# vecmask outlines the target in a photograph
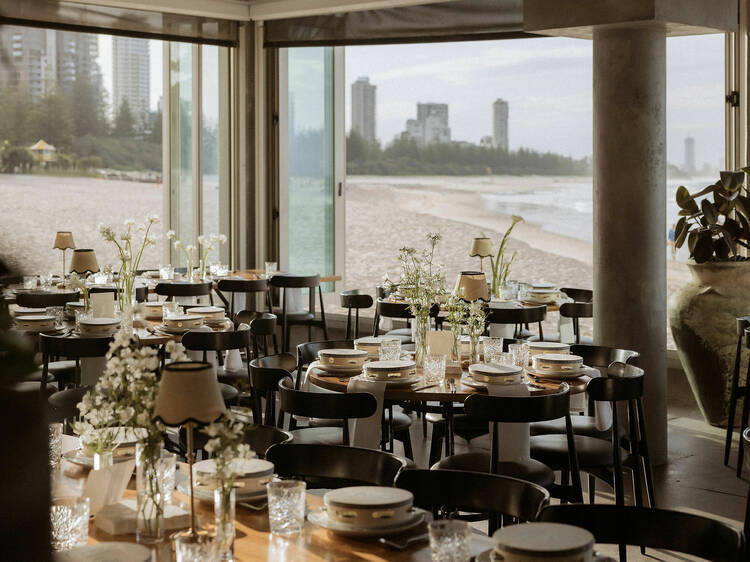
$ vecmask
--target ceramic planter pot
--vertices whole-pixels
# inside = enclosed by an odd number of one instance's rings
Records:
[[[736,331],[736,318],[750,313],[750,291],[750,261],[737,262],[714,262],[699,264],[688,262],[692,277],[691,281],[670,297],[668,307],[669,321],[682,365],[699,407],[707,422],[713,425],[726,426],[732,374],[734,365],[737,336]],[[747,353],[741,366],[741,373],[745,374],[747,367]]]

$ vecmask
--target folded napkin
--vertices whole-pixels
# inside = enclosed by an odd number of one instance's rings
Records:
[[[606,402],[595,402],[595,424],[598,431],[607,431],[612,425],[612,409],[610,403]],[[600,369],[596,368],[591,368],[586,373],[589,377],[594,378],[602,376]],[[605,373],[606,375],[606,369],[604,369]]]
[[[529,423],[498,423],[498,442],[499,446],[498,457],[499,462],[519,462],[530,458],[529,431]],[[521,397],[530,395],[528,387],[524,382],[516,384],[487,384],[489,396],[514,396]]]
[[[135,460],[120,462],[99,470],[94,470],[90,471],[85,485],[84,486],[82,495],[90,498],[90,509],[92,514],[97,514],[104,506],[118,502],[121,498],[129,482],[135,467]]]
[[[384,394],[386,387],[386,381],[373,381],[353,378],[349,380],[347,387],[347,393],[367,392],[374,395],[378,404],[375,412],[370,416],[366,418],[357,418],[349,421],[350,441],[351,446],[374,449],[379,449],[381,437],[381,423],[383,412],[384,398]]]
[[[562,315],[558,315],[558,330],[560,337],[560,342],[572,344],[575,343],[575,337],[573,325],[573,319],[568,317],[563,317]],[[558,301],[559,305],[570,302],[575,302],[569,297],[561,292],[561,297]]]
[[[125,499],[102,508],[95,516],[95,526],[111,535],[135,534],[136,530],[137,503],[135,499]],[[184,528],[189,525],[189,512],[175,505],[167,504],[164,508],[164,526],[166,530],[174,530]]]

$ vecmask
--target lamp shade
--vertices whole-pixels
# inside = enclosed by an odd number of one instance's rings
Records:
[[[489,300],[489,289],[487,283],[485,274],[483,272],[471,271],[463,271],[458,276],[454,290],[454,294],[461,297],[466,300],[473,301],[478,299]]]
[[[478,238],[474,238],[472,244],[470,253],[470,257],[481,257],[481,258],[490,256],[493,254],[492,243],[491,239],[486,237],[482,237]]]
[[[70,273],[86,274],[98,272],[99,268],[95,253],[93,249],[75,249],[71,261]]]
[[[53,249],[59,249],[63,250],[70,249],[74,249],[75,245],[73,237],[72,232],[68,231],[58,231],[54,242]]]
[[[158,419],[168,426],[179,426],[190,422],[202,425],[213,422],[226,413],[226,409],[214,369],[210,363],[186,361],[167,364],[163,369],[159,386],[154,413],[154,419]]]

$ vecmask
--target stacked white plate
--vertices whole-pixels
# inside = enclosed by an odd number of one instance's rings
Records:
[[[274,466],[271,462],[257,458],[245,460],[235,460],[235,470],[240,474],[235,480],[235,484],[239,486],[235,489],[236,499],[240,501],[252,500],[262,498],[267,495],[266,485],[274,477]],[[204,501],[213,501],[214,496],[213,492],[215,486],[213,481],[216,469],[214,459],[209,459],[193,464],[195,498]],[[186,479],[185,483],[189,488],[189,484]]]
[[[533,522],[521,525],[510,525],[497,530],[492,537],[494,545],[491,560],[511,560],[515,562],[529,562],[541,560],[556,562],[591,561],[595,560],[594,552],[595,538],[589,531],[582,528],[566,524],[539,522]]]
[[[540,342],[528,342],[529,348],[529,355],[530,363],[534,355],[551,353],[562,354],[570,353],[570,346],[569,344],[554,342],[546,342],[542,341]]]
[[[33,333],[37,333],[55,330],[55,317],[46,315],[28,315],[28,316],[15,317],[15,325],[17,330]]]
[[[420,375],[416,374],[416,365],[414,361],[408,360],[395,360],[391,361],[375,361],[364,364],[364,376],[367,380],[384,381],[391,386],[395,384],[402,385],[410,384],[421,379]]]
[[[203,317],[199,315],[187,314],[182,314],[180,315],[174,315],[164,319],[160,328],[167,333],[181,334],[186,332],[203,324]]]
[[[163,315],[163,302],[147,302],[143,303],[145,318],[151,320],[158,320],[162,319]]]
[[[71,319],[74,319],[76,311],[81,311],[85,310],[85,302],[81,301],[76,302],[70,302],[66,303],[64,310],[66,316]]]
[[[409,491],[392,487],[356,486],[329,491],[324,496],[325,507],[308,515],[308,519],[313,523],[336,533],[348,536],[384,536],[402,532],[421,524],[426,513],[413,507],[413,495]]]
[[[81,319],[78,323],[81,336],[98,337],[106,337],[111,336],[116,333],[120,326],[120,321],[114,318],[92,318],[90,319]]]
[[[362,372],[363,366],[369,356],[368,352],[364,350],[350,349],[328,349],[318,351],[318,364],[321,370],[328,372],[342,374],[358,374]]]
[[[586,368],[583,364],[583,360],[580,356],[569,354],[538,354],[533,357],[531,367],[527,368],[529,374],[539,377],[558,379],[578,378],[585,373]]]
[[[362,350],[367,352],[370,358],[378,359],[379,355],[379,351],[380,345],[383,340],[388,338],[376,336],[374,337],[363,337],[354,340],[354,348],[357,350]]]
[[[214,306],[205,306],[203,307],[194,307],[189,309],[189,313],[192,315],[197,315],[202,317],[205,324],[213,325],[225,323],[225,311],[223,308]]]
[[[46,309],[44,308],[35,308],[17,307],[13,309],[13,317],[34,316],[45,315]]]
[[[469,366],[469,375],[463,378],[461,382],[466,385],[476,388],[484,388],[488,385],[520,384],[524,382],[523,371],[520,367],[509,365],[477,363]]]

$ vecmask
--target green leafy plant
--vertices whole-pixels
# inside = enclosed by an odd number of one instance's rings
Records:
[[[685,186],[680,186],[676,193],[676,201],[680,209],[680,218],[675,226],[675,247],[680,248],[687,242],[691,257],[697,263],[704,263],[711,260],[722,261],[739,258],[738,247],[750,248],[750,199],[745,183],[745,175],[750,168],[744,168],[739,171],[721,171],[720,180],[691,195]],[[700,204],[696,201],[702,197]]]
[[[524,222],[523,218],[513,214],[512,220],[501,241],[495,256],[489,256],[492,270],[491,291],[493,296],[498,297],[502,287],[506,282],[510,272],[510,268],[516,256],[515,250],[508,259],[506,252],[506,245],[513,229],[519,222]]]

